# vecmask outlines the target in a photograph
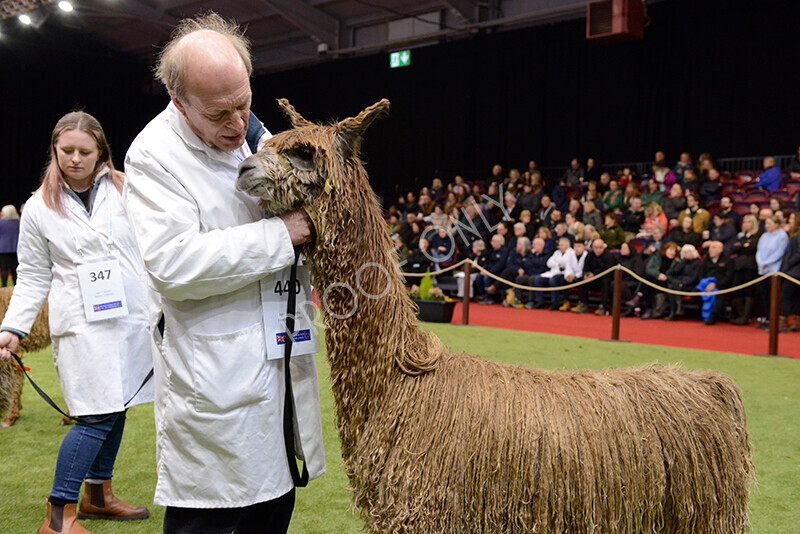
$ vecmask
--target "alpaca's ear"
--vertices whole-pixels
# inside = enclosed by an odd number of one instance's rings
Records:
[[[370,106],[364,110],[355,117],[348,118],[343,120],[336,125],[336,148],[340,155],[345,159],[359,152],[360,148],[361,139],[365,130],[371,125],[374,120],[387,115],[391,104],[387,98],[382,100]]]
[[[285,115],[290,122],[293,128],[308,126],[312,124],[300,115],[289,102],[288,99],[283,98],[278,100],[278,103]]]

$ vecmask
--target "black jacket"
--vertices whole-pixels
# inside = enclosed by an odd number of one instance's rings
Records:
[[[702,261],[699,279],[714,277],[717,279],[717,287],[721,289],[731,287],[733,276],[733,261],[725,253],[721,254],[716,263],[711,260],[710,256],[706,256]]]
[[[790,241],[789,248],[784,257],[780,271],[795,278],[800,278],[800,233],[797,233]],[[785,281],[782,283],[793,283],[789,281]]]

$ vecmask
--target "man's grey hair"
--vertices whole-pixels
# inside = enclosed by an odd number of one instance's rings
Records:
[[[169,40],[159,54],[158,60],[154,70],[156,79],[163,83],[171,94],[180,99],[185,98],[185,88],[186,68],[184,54],[180,53],[177,46],[182,39],[192,33],[203,30],[208,30],[216,32],[227,38],[243,60],[248,76],[252,74],[252,61],[250,55],[250,41],[245,37],[244,32],[237,23],[225,19],[212,11],[193,18],[182,19],[175,28]]]

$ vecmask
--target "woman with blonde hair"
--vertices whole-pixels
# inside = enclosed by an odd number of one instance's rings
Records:
[[[152,367],[150,317],[156,315],[146,283],[146,273],[131,231],[122,200],[123,174],[114,170],[109,144],[97,119],[80,110],[63,116],[52,131],[49,160],[41,186],[26,204],[19,236],[19,279],[0,329],[0,359],[7,360],[29,330],[44,301],[48,297],[53,356],[63,396],[71,415],[80,417],[63,439],[58,453],[52,489],[47,500],[47,512],[38,534],[63,533],[86,533],[77,520],[82,518],[122,520],[146,519],[150,515],[146,507],[133,506],[114,497],[111,480],[129,406],[153,401],[151,374]],[[78,507],[81,483],[85,482],[84,495]]]
[[[739,286],[754,279],[758,276],[758,265],[756,261],[757,245],[761,234],[758,221],[753,215],[747,214],[742,218],[741,229],[732,247],[732,253],[736,255],[734,262],[734,286]],[[748,323],[752,311],[755,294],[755,286],[750,286],[736,293],[731,300],[731,304],[734,316],[731,320],[731,324],[743,325]]]
[[[667,218],[661,205],[656,202],[650,202],[645,209],[645,221],[643,227],[644,232],[651,234],[653,227],[657,225],[665,229],[669,228]]]
[[[18,263],[17,258],[17,250],[19,230],[19,215],[16,209],[13,205],[5,205],[0,212],[0,275],[2,287],[6,287],[9,276],[11,277],[14,284],[16,284],[16,271]]]

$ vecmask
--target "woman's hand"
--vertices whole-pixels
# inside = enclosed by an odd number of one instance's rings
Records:
[[[19,336],[13,333],[6,331],[2,331],[0,334],[0,361],[5,361],[11,359],[11,353],[17,350],[19,343]]]
[[[665,281],[667,280],[667,276],[663,273],[659,273],[658,278],[659,281]]]

